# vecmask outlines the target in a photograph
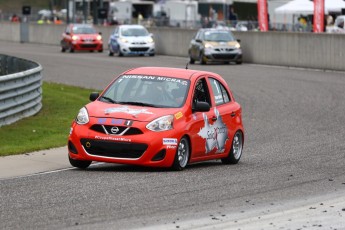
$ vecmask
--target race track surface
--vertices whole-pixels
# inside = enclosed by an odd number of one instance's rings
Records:
[[[243,157],[238,165],[222,165],[220,161],[212,161],[190,165],[187,169],[181,172],[113,164],[95,164],[85,171],[74,169],[23,177],[0,180],[0,229],[121,229],[138,228],[161,229],[345,229],[345,73],[339,72],[309,70],[248,64],[238,65],[222,65],[218,64],[204,65],[189,65],[190,69],[207,70],[222,75],[232,90],[237,101],[242,105],[245,130],[245,141]],[[189,58],[167,56],[143,57],[108,57],[106,53],[61,53],[58,46],[53,46],[0,42],[0,53],[11,55],[39,62],[43,67],[43,80],[102,90],[115,76],[128,69],[140,66],[161,66],[185,68]]]

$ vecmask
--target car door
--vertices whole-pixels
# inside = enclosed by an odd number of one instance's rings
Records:
[[[210,93],[209,87],[205,75],[197,80],[193,87],[192,106],[192,112],[190,120],[190,131],[191,143],[192,151],[191,162],[196,160],[199,158],[204,157],[209,155],[214,146],[213,147],[214,142],[212,142],[212,131],[209,126],[213,123],[212,119],[214,119],[214,112],[212,108]],[[200,102],[207,102],[211,106],[211,110],[207,112],[197,112],[193,111],[193,106],[194,108],[195,103]]]
[[[199,58],[200,48],[200,44],[202,43],[201,38],[202,36],[202,32],[200,30],[196,35],[191,42],[191,46],[190,50],[192,58],[197,59]]]
[[[211,91],[211,98],[212,102],[215,106],[214,108],[216,119],[213,124],[213,128],[217,131],[216,137],[217,145],[217,152],[222,153],[222,152],[226,153],[230,151],[231,145],[232,140],[234,135],[238,128],[238,125],[241,121],[241,109],[239,104],[233,100],[230,92],[226,86],[219,80],[213,76],[209,76],[208,81],[210,85]]]
[[[111,46],[112,51],[116,53],[119,51],[119,46],[118,42],[119,36],[119,27],[117,27],[111,35],[109,41],[109,46]]]
[[[62,38],[61,45],[66,48],[70,47],[69,46],[70,40],[71,42],[71,37],[70,32],[71,34],[71,30],[70,26],[67,26],[65,31],[62,36]]]

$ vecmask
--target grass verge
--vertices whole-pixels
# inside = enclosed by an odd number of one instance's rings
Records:
[[[63,146],[67,145],[67,140],[69,133],[71,123],[81,107],[89,102],[89,95],[93,90],[53,83],[44,82],[42,87],[43,91],[43,97],[42,101],[43,105],[41,111],[35,115],[21,120],[13,124],[0,127],[0,156],[19,154],[46,149]]]

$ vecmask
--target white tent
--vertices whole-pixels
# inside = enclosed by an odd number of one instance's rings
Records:
[[[345,10],[345,1],[341,0],[325,0],[325,9],[329,12],[341,12],[341,9],[344,8]]]
[[[293,0],[275,9],[275,13],[280,14],[313,14],[314,12],[314,4],[312,1],[308,0]],[[345,1],[341,0],[325,0],[325,14],[328,14],[328,12],[341,12],[341,8],[345,8]]]
[[[308,0],[293,0],[275,9],[275,13],[280,14],[313,14],[314,6],[313,2],[312,2]]]

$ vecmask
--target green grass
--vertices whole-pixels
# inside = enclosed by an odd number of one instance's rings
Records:
[[[43,91],[42,108],[36,115],[23,119],[10,125],[0,127],[0,156],[19,154],[45,149],[64,146],[67,145],[67,140],[69,133],[71,123],[76,116],[80,108],[89,102],[89,93],[95,90],[81,88],[59,84],[44,82],[42,87]]]

